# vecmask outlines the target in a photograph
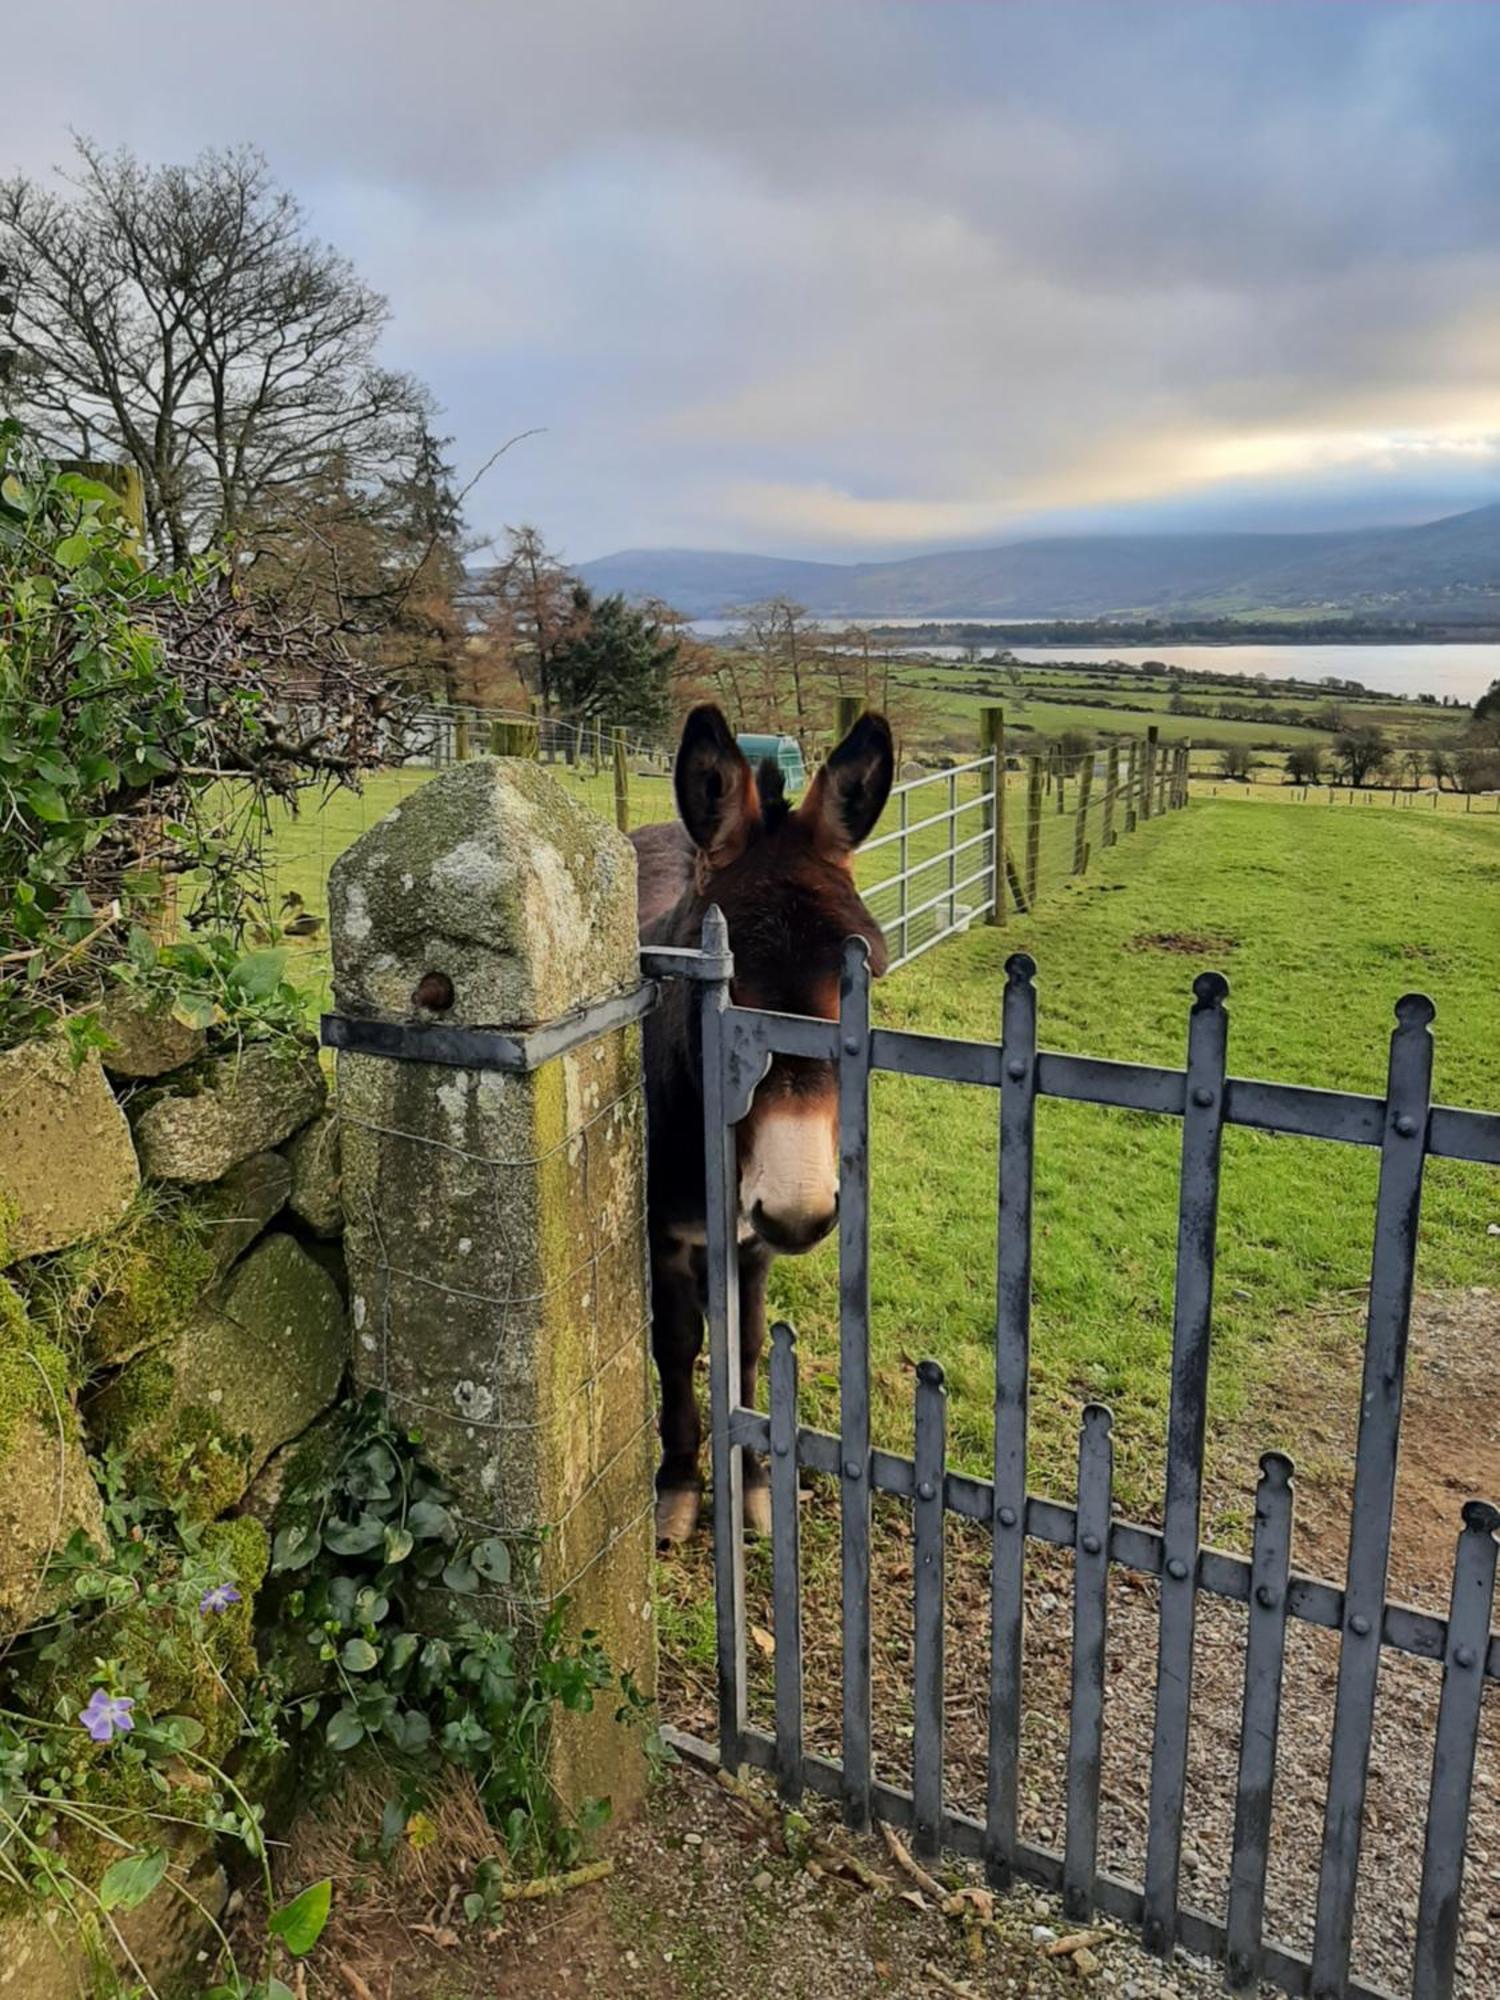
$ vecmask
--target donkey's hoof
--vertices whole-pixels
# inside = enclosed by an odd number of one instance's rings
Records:
[[[762,1537],[769,1536],[772,1531],[772,1506],[770,1488],[766,1485],[746,1486],[743,1496],[743,1517],[745,1534]]]
[[[690,1540],[697,1526],[702,1495],[697,1487],[665,1490],[657,1495],[655,1525],[657,1548],[662,1550]]]

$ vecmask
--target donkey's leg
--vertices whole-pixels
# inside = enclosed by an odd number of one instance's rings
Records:
[[[660,1432],[662,1451],[657,1477],[656,1534],[659,1548],[689,1539],[696,1525],[701,1501],[700,1449],[701,1425],[694,1384],[695,1363],[703,1341],[704,1325],[698,1287],[687,1250],[679,1245],[652,1245],[652,1346],[660,1383]]]
[[[755,1407],[758,1366],[766,1335],[766,1298],[770,1256],[758,1243],[742,1246],[739,1255],[741,1360],[740,1401],[747,1408]],[[747,1449],[744,1453],[744,1523],[746,1532],[765,1536],[771,1532],[771,1505],[768,1469],[762,1456]]]

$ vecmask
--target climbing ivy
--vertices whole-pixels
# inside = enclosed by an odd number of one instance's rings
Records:
[[[483,1590],[500,1595],[512,1587],[512,1553],[500,1537],[465,1537],[444,1483],[422,1456],[419,1436],[394,1426],[380,1397],[371,1395],[356,1411],[344,1434],[296,1484],[282,1506],[271,1566],[285,1590],[277,1620],[291,1637],[285,1668],[293,1683],[306,1679],[310,1659],[323,1676],[323,1686],[297,1703],[296,1714],[307,1736],[334,1760],[371,1743],[414,1759],[434,1748],[445,1762],[472,1773],[488,1814],[503,1834],[512,1865],[522,1868],[572,1859],[583,1837],[607,1817],[608,1803],[595,1800],[573,1821],[562,1816],[546,1776],[546,1740],[557,1710],[586,1711],[616,1679],[595,1633],[568,1639],[565,1606],[552,1606],[534,1630],[454,1612]],[[421,1785],[405,1784],[388,1808],[384,1834],[388,1843],[420,1800]],[[620,1688],[622,1714],[638,1706],[628,1686]]]

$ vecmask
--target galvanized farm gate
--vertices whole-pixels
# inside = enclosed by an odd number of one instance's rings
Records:
[[[1154,725],[1143,741],[1110,744],[1065,757],[1060,751],[1027,754],[1025,794],[1014,801],[1014,848],[1007,831],[1005,712],[996,706],[982,711],[981,755],[894,786],[880,829],[860,850],[857,873],[862,898],[884,930],[891,970],[906,964],[972,924],[1004,922],[1007,907],[1026,912],[1068,880],[1084,876],[1091,860],[1145,820],[1188,804],[1190,744],[1160,745]]]
[[[700,979],[709,1198],[707,1222],[720,1759],[773,1770],[788,1799],[807,1788],[839,1799],[855,1827],[878,1817],[911,1828],[922,1853],[945,1847],[983,1858],[997,1886],[1023,1875],[1060,1890],[1072,1918],[1098,1910],[1131,1924],[1163,1955],[1176,1944],[1223,1959],[1230,1990],[1247,1991],[1259,1977],[1312,2000],[1390,2000],[1349,1975],[1357,1877],[1381,1648],[1443,1663],[1410,1994],[1421,2000],[1453,1996],[1461,1888],[1484,1680],[1500,1678],[1500,1639],[1490,1633],[1500,1511],[1477,1499],[1464,1507],[1447,1620],[1386,1600],[1409,1313],[1424,1165],[1432,1157],[1500,1165],[1500,1115],[1431,1104],[1433,1004],[1418,994],[1398,1000],[1384,1098],[1229,1077],[1225,979],[1210,971],[1196,979],[1183,1070],[1040,1051],[1031,959],[1008,960],[999,1045],[870,1027],[866,947],[847,947],[837,1022],[756,1012],[732,1004],[727,932],[717,910],[705,922],[701,955],[676,968]],[[1348,1568],[1343,1587],[1291,1574],[1291,1463],[1274,1451],[1263,1458],[1251,1559],[1202,1547],[1199,1533],[1222,1132],[1228,1125],[1379,1149],[1379,1180]],[[1110,1414],[1092,1405],[1082,1418],[1076,1507],[1026,1493],[1034,1116],[1039,1095],[1180,1118],[1182,1143],[1167,1472],[1160,1532],[1113,1517]],[[970,1478],[945,1468],[943,1373],[932,1361],[918,1369],[914,1459],[871,1448],[869,1347],[869,1077],[884,1070],[998,1091],[999,1203],[993,1480]],[[800,1427],[794,1343],[784,1325],[773,1333],[770,1417],[739,1403],[735,1126],[775,1053],[837,1063],[840,1131],[840,1435]],[[1289,1618],[1342,1634],[1312,1957],[1263,1935],[1284,1648]],[[1227,1922],[1187,1907],[1180,1896],[1196,1612],[1201,1593],[1248,1606],[1242,1733]],[[1159,1649],[1144,1882],[1125,1882],[1097,1865],[1109,1566],[1159,1579]],[[1024,1561],[1027,1539],[1075,1551],[1072,1689],[1064,1852],[1030,1846],[1018,1836]],[[945,1511],[989,1526],[993,1543],[987,1810],[983,1823],[947,1807],[944,1796],[943,1523]],[[911,1792],[880,1782],[871,1755],[871,1517],[875,1490],[908,1500],[913,1514],[914,1746]],[[842,1758],[827,1761],[804,1750],[797,1483],[800,1466],[839,1480],[842,1524]],[[774,1735],[748,1726],[742,1449],[769,1452],[773,1501]]]

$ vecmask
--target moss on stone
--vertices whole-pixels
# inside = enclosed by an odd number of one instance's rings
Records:
[[[31,1413],[51,1419],[60,1411],[69,1440],[76,1438],[77,1429],[69,1393],[69,1370],[66,1356],[33,1322],[21,1293],[7,1280],[0,1277],[0,1457],[4,1452],[22,1418]]]
[[[109,1288],[93,1312],[85,1334],[85,1349],[90,1361],[119,1360],[176,1337],[218,1272],[203,1220],[191,1205],[183,1204],[175,1209],[148,1217],[122,1239],[120,1259],[109,1275]]]
[[[209,1519],[236,1503],[272,1452],[307,1428],[333,1400],[344,1364],[347,1337],[341,1302],[330,1279],[287,1234],[270,1236],[232,1271],[223,1288],[207,1297],[168,1347],[151,1349],[124,1369],[92,1403],[91,1424],[101,1443],[115,1447],[167,1499],[184,1506],[192,1519]]]

